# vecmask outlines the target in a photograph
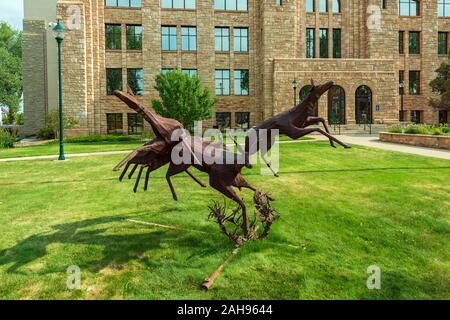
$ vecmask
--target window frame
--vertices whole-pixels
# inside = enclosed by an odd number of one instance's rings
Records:
[[[399,16],[406,17],[416,17],[420,16],[420,1],[408,0],[399,0],[398,3],[398,12]],[[402,12],[402,4],[408,7],[408,12],[403,12],[403,15]],[[411,11],[414,6],[416,8],[415,12],[413,11]]]
[[[249,112],[235,112],[235,122],[237,127],[241,129],[246,130],[250,129],[250,121],[251,113]],[[246,120],[245,122],[241,121],[241,117]],[[245,127],[244,124],[247,124]]]
[[[315,39],[316,37],[314,28],[307,28],[306,31],[306,58],[315,58],[316,54],[316,48]],[[312,34],[312,39],[311,37]]]
[[[127,71],[127,83],[137,96],[143,96],[144,88],[144,73],[143,68],[128,68]],[[139,83],[141,84],[140,88],[138,87],[134,87],[134,85],[130,82],[130,78],[133,78],[129,75],[134,75],[134,80],[139,87]],[[139,73],[142,75],[138,76],[138,74]]]
[[[449,54],[448,45],[448,32],[438,32],[438,55],[447,55]],[[442,40],[441,37],[442,35],[446,37],[444,37],[445,47],[445,51],[443,52],[440,50],[442,49],[441,44],[442,44],[441,41]]]
[[[234,52],[244,53],[245,52],[249,52],[249,28],[247,27],[236,27],[234,28],[233,29],[233,48]],[[245,35],[241,35],[243,31],[247,31]],[[237,36],[236,32],[238,31],[240,32]],[[245,47],[244,50],[241,48]],[[237,47],[237,43],[238,45],[239,43],[238,48]]]
[[[409,31],[408,34],[408,46],[409,54],[412,55],[417,55],[421,53],[421,32],[417,31]],[[414,35],[418,36],[416,38],[417,41],[416,46],[416,51],[413,51],[413,45],[412,40],[416,37],[411,37]]]
[[[214,0],[214,4],[213,6],[215,11],[234,11],[247,12],[248,10],[248,0]],[[245,2],[245,6],[243,8],[241,3],[242,3]],[[219,7],[219,3],[223,3],[223,5]],[[234,3],[235,5],[233,6],[230,5]],[[244,8],[246,9],[241,9]]]
[[[333,57],[334,59],[338,59],[342,58],[342,29],[340,28],[333,28]],[[336,33],[340,34],[339,35],[339,37],[336,37]],[[337,42],[336,38],[340,40]]]
[[[142,51],[143,38],[143,34],[142,25],[134,24],[127,24],[126,27],[126,44],[127,50],[132,51]],[[136,33],[136,28],[140,28],[140,33]],[[134,47],[130,46],[130,42],[134,44],[135,45]],[[137,42],[139,45],[135,46]],[[134,30],[131,33],[130,30]]]
[[[106,113],[106,125],[107,133],[108,135],[115,134],[123,134],[123,114],[121,113]],[[115,127],[110,129],[110,125],[113,121],[114,126]]]
[[[421,93],[421,87],[420,83],[421,79],[421,72],[418,70],[410,70],[409,73],[409,81],[408,85],[409,91],[409,95],[420,95]],[[414,83],[416,84],[415,91],[414,93]],[[413,78],[416,81],[414,82],[413,83]]]
[[[230,129],[231,127],[231,112],[216,112],[215,116],[216,128],[220,130],[226,129]],[[227,125],[220,127],[218,124],[219,115],[222,116],[224,116],[224,119],[228,119],[228,123],[229,122]]]
[[[329,30],[326,28],[320,28],[319,31],[319,58],[324,59],[330,58],[329,57],[329,47],[328,43],[329,37]],[[325,38],[323,40],[322,35],[325,34]]]
[[[196,10],[197,8],[197,0],[178,0],[183,2],[183,6],[176,6],[175,3],[176,0],[160,0],[160,8],[163,10]],[[163,6],[163,2],[164,4],[165,2],[169,2],[172,4],[169,6]],[[193,1],[193,6],[187,6],[188,1]]]
[[[122,25],[120,24],[105,24],[105,49],[107,50],[111,50],[118,51],[122,50]],[[112,39],[115,45],[118,40],[118,47],[114,48],[110,47],[109,45],[111,41]],[[109,32],[108,29],[110,28],[113,27],[113,32]]]
[[[182,26],[181,29],[181,51],[190,52],[196,52],[197,50],[197,27],[195,26]],[[184,48],[185,42],[187,39],[187,49]],[[186,32],[187,30],[187,34],[183,34]],[[191,32],[194,31],[193,35]]]
[[[230,27],[215,27],[214,30],[215,48],[215,52],[230,52]],[[220,47],[218,50],[218,37],[220,43]],[[225,36],[223,32],[226,30],[228,32]],[[226,44],[227,50],[224,50],[224,44]],[[220,35],[216,34],[220,29]]]
[[[106,68],[106,72],[107,96],[113,96],[115,90],[123,90],[123,72],[122,68]],[[118,72],[120,83],[118,87],[112,87],[110,81],[110,76],[109,72],[113,72],[114,71]]]
[[[177,27],[172,25],[164,25],[162,26],[161,27],[161,51],[172,52],[177,51],[178,49],[178,34]],[[168,45],[168,49],[164,47],[164,41],[165,37],[168,41],[167,40]],[[175,48],[172,48],[172,44],[175,44]],[[165,31],[167,28],[167,33],[164,33],[164,29]],[[175,40],[174,43],[171,41]],[[175,31],[175,33],[172,32]]]
[[[450,16],[450,0],[438,0],[438,17],[441,18],[449,18]],[[442,5],[442,9],[443,15],[440,15],[441,10],[440,9]]]
[[[230,70],[228,69],[216,69],[215,72],[215,92],[216,96],[230,96]],[[227,78],[226,74],[228,74]],[[228,84],[227,86],[224,84]],[[217,85],[222,84],[219,86]]]
[[[250,74],[248,69],[235,69],[234,72],[234,95],[237,96],[249,96],[250,94]],[[247,75],[247,89],[243,88],[243,83],[245,83],[245,75]],[[239,84],[239,88],[237,91],[237,84]]]
[[[141,114],[135,113],[127,113],[127,115],[128,135],[142,135],[144,130],[144,124],[143,117]]]
[[[114,7],[123,8],[142,8],[142,0],[105,0],[104,2],[104,6],[107,8],[116,8]],[[128,5],[124,6],[125,5],[119,5],[119,1],[128,1]],[[108,4],[109,1],[113,1],[117,4],[114,5]],[[131,5],[136,2],[138,2],[138,5]]]

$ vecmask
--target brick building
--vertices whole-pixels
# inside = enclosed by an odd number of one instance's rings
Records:
[[[63,46],[63,91],[65,111],[79,120],[79,126],[70,134],[135,133],[141,131],[142,121],[110,93],[115,89],[124,87],[127,82],[139,93],[147,106],[158,96],[154,88],[155,75],[174,69],[197,75],[219,98],[215,118],[210,121],[209,126],[248,127],[292,106],[294,102],[293,80],[299,83],[295,100],[299,101],[307,90],[311,78],[317,83],[332,80],[337,84],[319,103],[316,113],[332,122],[339,122],[351,125],[370,121],[376,124],[398,122],[401,105],[403,101],[405,120],[430,123],[448,122],[448,113],[430,108],[428,101],[432,93],[428,84],[435,76],[434,71],[442,61],[448,61],[448,33],[450,29],[450,0],[415,1],[411,0],[139,0],[25,0],[24,35],[24,88],[25,122],[28,131],[34,131],[43,125],[46,113],[57,106],[56,44],[47,25],[59,18],[67,28]],[[398,85],[402,80],[405,84],[403,100]]]

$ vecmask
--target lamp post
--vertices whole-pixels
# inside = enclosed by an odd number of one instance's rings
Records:
[[[297,81],[295,78],[293,82],[292,85],[293,83],[294,97],[294,107],[298,106],[297,105]]]
[[[405,84],[403,79],[401,82],[400,80],[400,87],[401,105],[400,118],[400,122],[404,122],[404,88]]]
[[[59,88],[59,160],[61,161],[65,160],[64,149],[64,137],[63,116],[63,112],[62,89],[62,53],[61,49],[62,43],[64,39],[64,27],[58,19],[57,23],[53,29],[53,33],[58,45],[58,66]]]

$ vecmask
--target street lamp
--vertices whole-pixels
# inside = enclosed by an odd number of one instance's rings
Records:
[[[400,122],[404,122],[404,87],[405,85],[404,80],[401,80],[400,83],[400,87],[401,105],[400,118]]]
[[[294,107],[298,106],[297,105],[297,81],[298,80],[294,79],[293,84],[292,82],[294,93]]]
[[[60,20],[57,20],[57,23],[53,29],[53,34],[57,42],[58,46],[58,66],[59,88],[59,144],[60,148],[59,153],[59,160],[61,161],[65,160],[64,151],[64,139],[63,116],[63,112],[62,89],[62,57],[61,46],[64,39],[64,26],[60,22]]]

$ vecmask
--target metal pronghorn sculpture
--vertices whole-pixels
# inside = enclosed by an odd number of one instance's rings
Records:
[[[266,164],[275,176],[279,177],[272,169],[265,156],[273,146],[276,138],[273,134],[274,130],[278,130],[279,135],[284,135],[295,140],[313,133],[319,133],[329,138],[331,146],[335,148],[335,142],[347,149],[351,147],[340,141],[331,135],[325,119],[318,117],[313,117],[307,116],[314,107],[322,95],[332,88],[334,84],[333,82],[328,82],[322,85],[316,86],[311,79],[311,88],[309,93],[305,99],[297,106],[285,112],[279,114],[265,121],[260,125],[249,130],[246,140],[246,151],[250,156],[261,150],[261,157]],[[317,124],[323,124],[325,131],[319,128],[306,128]],[[264,134],[259,134],[264,131]],[[261,147],[266,145],[268,147]]]
[[[244,202],[236,193],[233,188],[247,188],[255,192],[255,200],[260,197],[260,193],[243,178],[241,172],[244,167],[251,169],[250,156],[259,151],[264,138],[261,130],[266,129],[269,135],[266,150],[261,150],[262,158],[276,176],[264,156],[275,143],[275,138],[272,134],[271,130],[277,129],[281,135],[285,135],[295,140],[312,133],[317,132],[329,137],[331,146],[335,147],[334,141],[347,149],[349,146],[330,135],[329,130],[323,118],[308,117],[308,109],[313,108],[319,98],[333,86],[332,81],[323,85],[317,86],[312,85],[311,91],[301,104],[294,108],[267,120],[262,124],[250,130],[246,138],[245,150],[235,141],[239,154],[230,151],[222,144],[205,141],[198,137],[190,137],[181,134],[177,141],[171,141],[175,132],[184,129],[181,123],[175,120],[162,117],[144,107],[136,98],[129,88],[126,92],[116,91],[115,95],[144,118],[153,128],[156,138],[137,149],[130,154],[116,166],[115,171],[125,166],[120,178],[121,182],[131,165],[134,165],[127,178],[131,179],[138,167],[140,167],[133,191],[136,192],[144,171],[147,167],[144,190],[148,190],[148,184],[151,172],[169,163],[166,179],[174,200],[179,200],[170,178],[184,172],[202,187],[207,187],[188,170],[192,166],[199,170],[208,174],[210,186],[238,204],[242,212],[242,228],[247,239],[250,232],[250,227],[247,209]],[[189,158],[188,162],[174,163],[173,153],[184,159]],[[320,123],[324,124],[325,130],[317,128],[305,128]],[[270,196],[264,195],[267,201],[273,200]],[[226,219],[235,219],[233,214]]]

